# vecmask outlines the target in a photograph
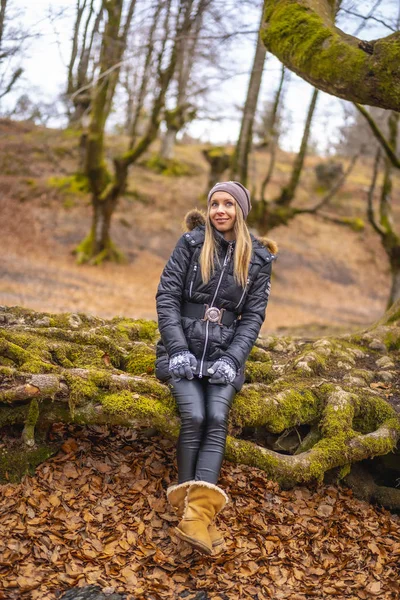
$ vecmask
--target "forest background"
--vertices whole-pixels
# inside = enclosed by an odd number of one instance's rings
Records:
[[[33,550],[24,531],[1,547],[4,561],[3,598],[52,596],[57,587],[94,584],[150,598],[199,589],[193,574],[198,566],[185,554],[178,565],[168,542],[165,506],[158,496],[170,477],[171,447],[167,439],[177,437],[178,421],[165,388],[154,381],[155,293],[161,271],[184,227],[183,217],[190,208],[206,209],[205,193],[216,180],[238,179],[251,188],[253,207],[248,223],[254,234],[272,238],[279,244],[266,320],[246,368],[246,385],[232,412],[226,457],[250,467],[226,467],[224,482],[237,497],[256,477],[260,491],[258,501],[267,515],[279,490],[267,478],[289,488],[299,482],[346,480],[365,500],[374,500],[396,511],[400,508],[395,450],[399,435],[400,271],[398,121],[395,73],[389,79],[393,94],[378,79],[372,93],[366,84],[387,71],[378,68],[345,89],[297,64],[282,38],[275,42],[276,29],[262,25],[280,3],[309,7],[307,1],[264,3],[257,0],[222,2],[215,0],[78,0],[73,5],[60,2],[25,4],[19,0],[0,1],[0,205],[1,215],[0,318],[2,324],[0,358],[1,476],[8,482],[30,471],[62,445],[64,454],[42,464],[34,477],[4,486],[3,515],[7,515],[15,494],[19,494],[18,510],[27,528],[34,509],[72,523],[88,519],[94,497],[107,487],[107,503],[116,492],[128,507],[130,493],[138,493],[136,515],[126,524],[118,513],[122,546],[105,527],[93,525],[94,551],[73,531],[63,550],[56,539],[37,533],[46,550]],[[302,487],[280,497],[285,507],[276,521],[288,519],[286,500],[293,501],[294,518],[311,533],[316,519],[331,518],[328,536],[333,549],[284,562],[299,542],[279,526],[269,538],[248,535],[267,522],[252,522],[257,510],[254,496],[249,524],[231,511],[240,542],[228,536],[232,568],[226,582],[216,568],[202,573],[201,586],[211,586],[214,598],[229,598],[231,586],[242,585],[240,593],[252,598],[291,597],[296,586],[304,599],[331,565],[322,594],[364,598],[371,594],[392,599],[398,591],[393,566],[399,551],[397,519],[386,512],[375,513],[364,504],[347,504],[347,495],[329,486],[312,495],[312,510],[301,503],[310,493]],[[377,38],[399,34],[400,16],[397,2],[328,2],[317,3],[358,50],[357,56],[374,56]],[[364,518],[367,530],[339,545],[336,520],[352,509],[359,528]],[[139,459],[118,456],[119,449],[136,442],[131,429],[108,430],[104,424],[147,428],[137,447]],[[104,437],[116,442],[114,456],[99,455],[92,443]],[[379,455],[389,457],[368,472],[364,464],[350,473],[350,464]],[[364,515],[381,522],[379,545]],[[53,477],[59,481],[50,507],[44,497]],[[76,489],[58,512],[58,500],[76,479]],[[39,500],[27,508],[26,497],[33,488]],[[335,79],[342,76],[331,56],[327,57]],[[359,580],[348,582],[357,556]],[[118,478],[129,474],[131,484],[119,489]],[[289,17],[278,29],[292,36]],[[157,431],[163,436],[156,446],[149,442]],[[130,551],[139,547],[132,569]],[[256,589],[246,579],[257,573]],[[319,45],[317,35],[304,51]],[[153,536],[142,525],[151,520]],[[118,468],[116,484],[108,473]],[[157,538],[164,557],[154,550]],[[313,87],[293,71],[318,85]],[[250,558],[240,558],[242,546]],[[151,490],[148,506],[143,498]]]

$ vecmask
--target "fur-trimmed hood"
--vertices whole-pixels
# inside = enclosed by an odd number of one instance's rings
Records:
[[[205,225],[206,221],[206,217],[204,213],[197,209],[191,209],[186,215],[184,219],[184,225],[188,231],[192,231],[195,227]],[[268,251],[274,255],[278,254],[278,247],[277,243],[269,238],[265,237],[258,236],[254,236]]]

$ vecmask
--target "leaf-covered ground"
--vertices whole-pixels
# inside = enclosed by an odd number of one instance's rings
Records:
[[[224,463],[220,483],[232,500],[221,514],[219,523],[227,544],[211,557],[204,557],[174,536],[173,529],[177,521],[166,501],[165,489],[176,477],[174,445],[158,437],[149,438],[125,428],[62,426],[53,427],[52,437],[64,437],[62,451],[37,469],[35,476],[26,476],[21,484],[7,484],[0,487],[0,599],[54,600],[69,588],[94,584],[109,592],[113,589],[129,599],[196,598],[219,600],[243,598],[304,600],[314,598],[366,599],[376,597],[394,600],[400,598],[400,519],[386,510],[355,500],[350,491],[332,486],[300,487],[283,492],[258,469]]]

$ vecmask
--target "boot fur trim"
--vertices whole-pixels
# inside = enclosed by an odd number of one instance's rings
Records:
[[[190,480],[179,484],[174,484],[168,487],[166,491],[167,499],[170,494],[170,493],[179,488],[183,488],[182,489],[196,482],[194,480]]]
[[[198,480],[200,481],[195,481],[197,480],[191,482],[192,486],[205,487],[215,490],[223,496],[225,500],[225,506],[228,502],[229,504],[229,499],[227,495],[224,490],[216,485],[209,482]],[[185,499],[185,513],[188,505],[188,494]]]

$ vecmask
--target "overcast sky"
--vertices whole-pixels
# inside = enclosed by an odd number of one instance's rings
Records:
[[[33,33],[39,33],[40,37],[30,40],[22,62],[24,73],[17,90],[7,101],[8,108],[15,100],[17,95],[28,91],[32,97],[51,102],[64,90],[66,82],[66,68],[71,46],[71,36],[76,0],[13,0],[13,5],[19,12],[18,20]],[[203,120],[193,123],[188,132],[204,141],[216,143],[235,142],[239,128],[239,112],[236,107],[244,103],[249,75],[254,53],[256,34],[237,37],[231,59],[237,67],[238,75],[215,86],[215,90],[208,96],[208,102],[213,104],[221,118],[219,122]],[[285,97],[286,114],[290,124],[282,142],[284,148],[291,151],[297,150],[300,143],[305,116],[312,92],[312,87],[292,73]],[[312,135],[321,153],[328,154],[338,134],[338,128],[343,123],[344,102],[332,96],[321,92],[318,99],[317,110],[313,125]],[[268,53],[264,71],[260,103],[274,95],[280,76],[280,62]],[[400,3],[396,0],[382,1],[379,10],[374,11],[374,16],[394,19],[398,14]],[[391,32],[377,21],[369,24],[360,34],[360,39],[375,39]],[[259,11],[247,9],[240,26],[240,30],[256,30],[259,22]],[[362,21],[355,16],[343,15],[339,23],[346,32],[354,33]],[[346,1],[345,5],[366,15],[376,3],[371,0],[352,2]],[[48,18],[49,10],[55,15],[62,8],[66,9],[63,17],[52,21]]]

